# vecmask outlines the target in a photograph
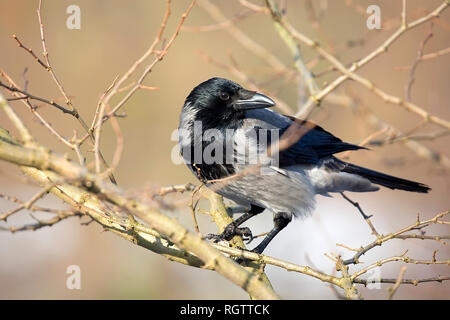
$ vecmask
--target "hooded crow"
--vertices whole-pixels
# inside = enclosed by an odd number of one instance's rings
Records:
[[[267,209],[274,214],[274,227],[252,251],[262,253],[272,239],[292,220],[292,216],[307,216],[314,208],[316,195],[329,196],[330,193],[355,192],[370,192],[379,190],[379,186],[413,192],[426,193],[431,189],[423,184],[395,177],[339,160],[333,155],[342,151],[366,149],[360,146],[344,142],[322,128],[307,121],[280,114],[268,108],[275,106],[275,102],[265,95],[245,89],[235,82],[221,78],[212,78],[196,86],[186,99],[181,112],[179,128],[179,144],[182,156],[186,164],[202,183],[219,194],[250,209],[226,227],[222,234],[207,236],[215,241],[229,240],[236,235],[241,235],[250,242],[253,238],[250,229],[238,227],[244,222]]]

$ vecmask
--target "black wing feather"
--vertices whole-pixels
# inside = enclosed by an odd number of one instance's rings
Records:
[[[299,140],[286,149],[280,152],[280,167],[284,167],[296,164],[317,164],[323,159],[340,152],[351,150],[368,149],[360,146],[344,142],[340,139],[319,126],[307,121],[298,119],[290,116],[285,116],[295,122],[298,127],[298,130],[307,130],[306,133],[301,136]],[[287,126],[280,130],[280,138],[286,131],[290,126]],[[308,126],[305,128],[302,126]]]

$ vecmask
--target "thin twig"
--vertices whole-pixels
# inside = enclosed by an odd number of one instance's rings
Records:
[[[64,113],[69,114],[76,117],[76,113],[72,110],[67,109],[58,104],[53,101],[33,95],[25,91],[13,86],[9,86],[5,84],[0,81],[0,87],[2,87],[6,89],[11,92],[15,92],[23,94],[24,95],[17,98],[20,99],[29,99],[41,101],[58,109]]]
[[[52,184],[48,186],[47,186],[34,195],[31,199],[26,202],[23,203],[18,207],[5,213],[0,215],[0,221],[6,221],[8,217],[22,210],[31,208],[36,201],[37,201],[46,195],[47,195],[50,190],[51,189],[56,185]]]
[[[414,230],[418,228],[422,228],[429,225],[429,224],[438,223],[439,219],[449,214],[450,214],[450,210],[439,213],[439,214],[430,219],[422,221],[418,218],[416,222],[396,232],[391,233],[385,236],[379,236],[376,240],[365,246],[360,248],[356,254],[351,258],[343,261],[343,263],[347,265],[350,264],[356,264],[359,262],[359,258],[367,252],[375,247],[380,246],[387,241],[394,239],[398,236],[403,234],[409,231]]]
[[[430,28],[429,32],[425,38],[421,43],[418,51],[416,59],[412,65],[410,71],[410,75],[408,83],[406,87],[405,88],[405,100],[410,101],[411,99],[411,89],[414,82],[414,77],[416,69],[422,58],[424,49],[427,43],[431,38],[433,35],[432,28],[433,30],[433,22],[430,23]]]
[[[450,276],[435,276],[435,277],[419,279],[403,279],[401,280],[401,284],[409,284],[415,286],[416,286],[421,283],[431,282],[435,282],[442,283],[443,281],[447,281],[450,280]],[[366,286],[371,283],[390,283],[394,284],[396,283],[398,279],[383,278],[379,279],[369,279],[371,280],[358,278],[353,280],[355,282],[353,283],[362,284]]]
[[[356,207],[361,214],[364,219],[369,226],[371,230],[373,235],[374,235],[378,238],[380,236],[378,232],[377,232],[370,219],[373,216],[371,215],[369,216],[364,213],[358,202],[355,202],[353,201],[349,198],[342,192],[340,193],[342,196],[342,197],[350,203],[355,207]]]
[[[72,149],[74,149],[74,148],[73,144],[55,130],[50,123],[43,118],[43,117],[30,102],[28,99],[23,99],[19,100],[22,101],[28,108],[33,115],[52,133],[56,138],[60,140],[63,144]],[[14,82],[4,71],[0,69],[0,76],[4,77],[10,84],[16,88],[19,88]],[[17,92],[13,92],[13,94],[17,97],[23,97],[22,93]]]
[[[180,185],[174,185],[167,187],[160,188],[158,192],[156,193],[160,196],[164,196],[170,193],[173,193],[177,192],[181,193],[189,191],[194,191],[196,188],[196,186],[190,183],[186,184]]]
[[[37,12],[38,19],[43,53],[44,58],[47,66],[46,70],[49,72],[57,87],[60,92],[65,99],[65,102],[70,108],[73,111],[73,115],[78,121],[82,127],[88,134],[92,144],[95,144],[95,139],[93,133],[89,129],[88,125],[81,116],[64,88],[61,83],[58,79],[51,65],[48,52],[45,38],[45,34],[43,21],[41,13],[42,4],[42,0],[39,0]],[[100,159],[104,165],[104,166],[108,168],[108,164],[100,151],[98,153]],[[115,178],[111,173],[109,177],[113,183],[117,183]]]
[[[112,109],[109,113],[105,115],[104,120],[108,119],[110,117],[115,115],[120,109],[134,94],[141,86],[143,82],[147,76],[152,70],[155,65],[162,60],[167,53],[180,31],[182,25],[189,14],[197,0],[193,0],[187,9],[182,15],[174,33],[164,48],[155,58],[151,64],[147,66],[147,67],[142,74],[135,85],[131,88],[125,97],[114,107]],[[155,44],[159,42],[159,40]]]
[[[319,104],[321,100],[335,89],[346,80],[350,78],[358,81],[366,86],[378,95],[382,97],[385,101],[400,105],[426,118],[432,117],[417,106],[410,103],[407,103],[400,99],[387,94],[374,86],[371,82],[360,76],[358,76],[353,73],[374,59],[381,54],[387,51],[390,46],[403,34],[407,31],[420,25],[436,17],[450,5],[449,1],[445,1],[430,13],[401,27],[395,32],[381,45],[371,52],[365,57],[356,62],[348,69],[334,57],[321,48],[319,44],[300,33],[287,23],[283,19],[283,23],[286,23],[286,28],[299,40],[315,50],[343,73],[342,75],[329,84],[314,96],[311,96],[302,108],[296,115],[305,118],[309,115],[314,107]],[[434,116],[432,123],[434,122],[445,127],[449,128],[450,124],[446,121],[441,121]]]
[[[389,300],[392,300],[393,297],[396,292],[402,283],[403,278],[407,268],[404,266],[402,266],[400,270],[399,274],[394,285],[388,289],[389,294],[388,297]]]
[[[47,69],[50,67],[46,64],[38,57],[36,55],[31,48],[24,46],[17,36],[14,33],[12,37],[16,40],[17,44],[18,42],[18,47],[22,48],[30,54],[40,65],[46,69]]]

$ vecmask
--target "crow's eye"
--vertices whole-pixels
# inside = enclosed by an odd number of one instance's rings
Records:
[[[230,100],[229,99],[230,97],[228,93],[221,91],[219,94],[220,99],[224,101]]]

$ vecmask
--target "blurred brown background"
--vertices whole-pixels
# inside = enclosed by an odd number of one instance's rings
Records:
[[[248,298],[244,292],[213,272],[199,270],[174,263],[101,230],[98,225],[81,226],[76,218],[34,232],[0,233],[0,299],[26,298],[93,299],[111,298],[162,299],[180,299]],[[250,53],[223,29],[209,32],[192,32],[192,28],[184,28],[162,62],[157,65],[145,81],[145,85],[161,87],[156,91],[139,90],[124,109],[128,116],[119,120],[125,138],[125,150],[116,176],[121,186],[136,191],[148,186],[197,182],[185,166],[172,164],[171,153],[175,143],[169,138],[178,125],[178,116],[185,97],[196,84],[213,76],[225,77],[239,81],[224,69],[205,61],[200,51],[225,64],[230,64],[230,52],[242,70],[254,81],[276,93],[296,110],[297,103],[296,85],[267,73],[267,63]],[[115,77],[125,71],[150,45],[158,30],[165,11],[165,1],[60,0],[44,2],[42,10],[51,62],[62,83],[86,120],[91,121],[99,98]],[[413,223],[419,211],[424,219],[450,208],[448,170],[431,161],[420,158],[400,143],[350,155],[352,162],[427,184],[434,190],[426,195],[384,189],[374,194],[348,194],[374,216],[373,221],[380,232],[387,233]],[[333,199],[317,198],[318,205],[313,217],[293,222],[268,248],[266,254],[303,265],[313,265],[322,270],[332,273],[333,265],[323,254],[330,251],[350,256],[349,252],[334,245],[340,242],[356,248],[373,240],[368,227],[353,208],[339,196]],[[382,30],[367,30],[365,9],[372,1],[313,1],[316,13],[324,4],[319,29],[313,28],[303,1],[287,1],[287,17],[298,30],[321,42],[333,46],[339,59],[345,63],[351,63],[372,51],[394,32],[400,22],[401,0],[376,1],[381,8]],[[41,48],[36,1],[0,1],[0,66],[22,86],[25,78],[29,81],[28,90],[35,95],[56,99],[59,94],[49,75],[23,50],[18,47],[11,34],[17,34],[24,44],[40,54]],[[402,97],[410,72],[394,68],[414,63],[420,43],[429,32],[430,24],[426,23],[404,35],[384,54],[359,71],[388,93]],[[412,101],[444,119],[450,119],[450,92],[449,88],[450,54],[420,63],[412,90]],[[336,299],[335,294],[319,280],[268,266],[266,270],[276,291],[285,299]],[[324,101],[322,112],[316,114],[321,126],[347,141],[358,143],[375,131],[349,110]],[[235,24],[289,66],[293,65],[290,53],[275,31],[269,17],[263,14],[250,14]],[[336,92],[343,93],[350,89],[381,118],[406,131],[414,127],[420,119],[397,106],[387,104],[355,82],[348,81]],[[430,259],[434,249],[439,249],[437,259],[448,259],[450,252],[447,246],[430,241],[396,240],[363,256],[362,262],[400,254],[409,249],[408,255],[418,259]],[[14,166],[0,162],[0,192],[26,199],[36,192]],[[405,285],[399,289],[396,298],[450,299],[450,283],[423,283],[417,287]],[[20,102],[13,102],[13,106],[26,122],[39,141],[49,148],[62,152],[68,151],[38,123]],[[447,9],[433,27],[433,36],[426,45],[425,53],[450,47],[450,9]],[[48,107],[42,107],[42,113],[64,136],[72,136],[74,128],[83,132],[74,119]],[[449,274],[448,266],[408,266],[405,278],[423,278]],[[438,6],[441,0],[407,1],[408,20],[416,19]],[[217,23],[200,7],[196,5],[185,23],[187,27],[211,25]],[[165,36],[167,40],[190,2],[185,0],[173,1],[171,14]],[[82,273],[82,290],[66,290],[66,268],[70,265],[79,265]],[[73,3],[81,7],[81,30],[68,30],[66,8]],[[230,18],[247,10],[236,1],[212,1]],[[115,137],[108,124],[103,136],[102,149],[107,159],[111,159],[115,146]],[[423,141],[424,145],[447,156],[450,137],[446,136],[433,141]],[[271,227],[271,215],[267,213],[250,223],[255,234],[266,231]],[[385,298],[387,285],[378,290],[360,289],[366,299]],[[401,264],[393,263],[382,269],[381,277],[396,278]],[[191,225],[188,209],[170,213],[187,225]],[[63,208],[60,200],[47,198],[39,204]],[[200,227],[206,231],[215,231],[206,218],[200,217]],[[448,234],[448,227],[431,227],[429,234]],[[320,85],[335,78],[338,73],[329,73],[317,80]],[[30,219],[24,214],[11,220],[10,224],[19,224]],[[314,52],[306,49],[302,53],[306,62],[316,57]],[[320,63],[311,70],[317,74],[326,69],[328,64]],[[2,113],[0,126],[14,131]],[[12,209],[11,203],[1,201],[0,212]],[[439,129],[429,125],[420,132],[434,132]],[[360,43],[364,45],[348,46],[349,41]]]

